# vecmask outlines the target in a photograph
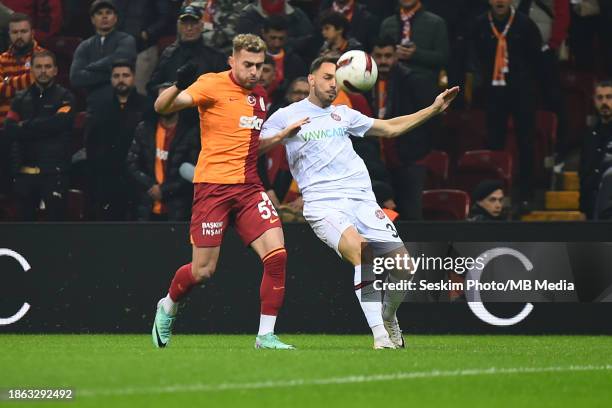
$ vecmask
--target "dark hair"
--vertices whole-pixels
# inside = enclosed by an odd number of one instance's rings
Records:
[[[284,16],[280,15],[272,15],[264,20],[262,29],[265,33],[271,30],[280,31],[288,31],[289,27],[288,21]]]
[[[504,185],[502,181],[498,180],[483,180],[476,186],[472,192],[472,200],[477,202],[483,200],[489,196],[489,195],[498,190],[503,190]]]
[[[394,47],[398,44],[397,43],[394,39],[389,36],[385,36],[383,37],[378,37],[374,42],[372,45],[372,49],[375,47],[381,48],[390,47],[396,48]]]
[[[304,82],[308,84],[308,80],[307,77],[303,76],[300,76],[291,81],[287,88],[286,92],[286,96],[287,95],[293,91],[296,84],[300,82]]]
[[[265,55],[264,64],[267,65],[271,65],[275,67],[276,65],[275,59],[271,56],[267,54]]]
[[[321,27],[325,25],[330,25],[336,28],[337,30],[342,29],[342,34],[344,38],[346,38],[350,29],[350,23],[348,19],[341,13],[333,11],[328,11],[321,15],[319,22]]]
[[[338,56],[334,55],[326,55],[316,58],[311,64],[309,73],[312,74],[316,72],[321,66],[324,63],[330,63],[337,64],[338,60]]]
[[[135,66],[133,62],[127,59],[118,59],[113,61],[111,71],[118,67],[128,67],[131,71],[133,74],[135,71]]]
[[[606,80],[601,80],[596,82],[593,89],[607,87],[612,87],[612,80],[608,79],[604,79]]]
[[[34,52],[31,58],[31,65],[33,66],[36,58],[50,57],[52,60],[55,67],[57,67],[57,61],[56,54],[49,50],[43,50]]]
[[[298,82],[304,82],[308,83],[308,78],[305,76],[301,76],[292,80],[287,88],[288,88],[288,90],[292,89]]]
[[[16,12],[11,15],[9,20],[9,24],[12,23],[16,23],[26,21],[28,22],[31,28],[33,27],[33,23],[31,17],[26,14],[22,13],[18,13]]]

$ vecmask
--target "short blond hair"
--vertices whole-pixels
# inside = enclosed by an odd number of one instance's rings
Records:
[[[252,34],[240,34],[235,36],[233,40],[233,53],[236,53],[242,50],[255,53],[264,52],[268,49],[265,43],[259,36]]]

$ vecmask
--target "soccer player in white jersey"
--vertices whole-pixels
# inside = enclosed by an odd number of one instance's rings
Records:
[[[275,138],[274,142],[285,144],[290,170],[302,192],[304,203],[303,215],[318,237],[355,267],[354,280],[355,290],[366,319],[373,333],[375,349],[404,347],[404,340],[395,314],[403,297],[386,296],[383,302],[362,301],[361,291],[368,283],[361,280],[361,256],[362,242],[385,242],[398,243],[395,247],[398,253],[407,253],[392,223],[376,203],[367,169],[363,161],[354,151],[349,135],[357,137],[372,136],[393,138],[399,136],[445,110],[459,92],[458,87],[447,90],[438,96],[431,106],[413,114],[386,120],[370,118],[344,105],[336,106],[332,104],[338,92],[335,76],[337,58],[329,57],[318,57],[312,64],[308,78],[310,89],[309,97],[279,110],[264,123],[260,137],[264,139]],[[309,118],[295,136],[282,139],[277,135],[299,118]],[[394,277],[390,274],[389,279],[401,280],[399,275]]]

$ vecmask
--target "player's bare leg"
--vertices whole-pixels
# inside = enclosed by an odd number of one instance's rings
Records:
[[[199,248],[193,245],[192,256],[192,263],[181,266],[176,272],[169,289],[167,296],[163,298],[158,302],[156,314],[152,331],[153,342],[155,346],[161,348],[167,346],[172,333],[172,327],[176,318],[179,303],[191,290],[195,286],[212,277],[215,271],[220,252],[220,247],[207,247]]]
[[[262,260],[264,268],[260,289],[261,312],[259,329],[255,344],[255,348],[289,349],[293,349],[293,346],[283,343],[274,333],[276,318],[283,302],[285,289],[285,274],[287,255],[284,246],[284,239],[282,228],[271,228],[265,232],[250,245]]]
[[[362,301],[362,290],[372,290],[372,282],[366,282],[362,281],[361,270],[361,253],[362,243],[366,241],[357,231],[354,227],[350,226],[343,232],[338,245],[338,249],[343,258],[352,264],[355,268],[354,281],[355,292],[367,321],[372,331],[374,338],[374,349],[392,349],[397,348],[390,339],[382,318],[382,302],[366,302]]]

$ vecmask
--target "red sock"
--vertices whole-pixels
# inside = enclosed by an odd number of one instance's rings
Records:
[[[192,273],[192,264],[190,263],[180,267],[176,272],[174,277],[171,283],[169,291],[170,298],[175,302],[179,302],[197,283]]]
[[[284,248],[279,248],[267,254],[262,260],[264,265],[264,271],[260,289],[261,313],[265,315],[277,316],[283,302],[285,289],[285,272],[287,257],[286,252]]]

